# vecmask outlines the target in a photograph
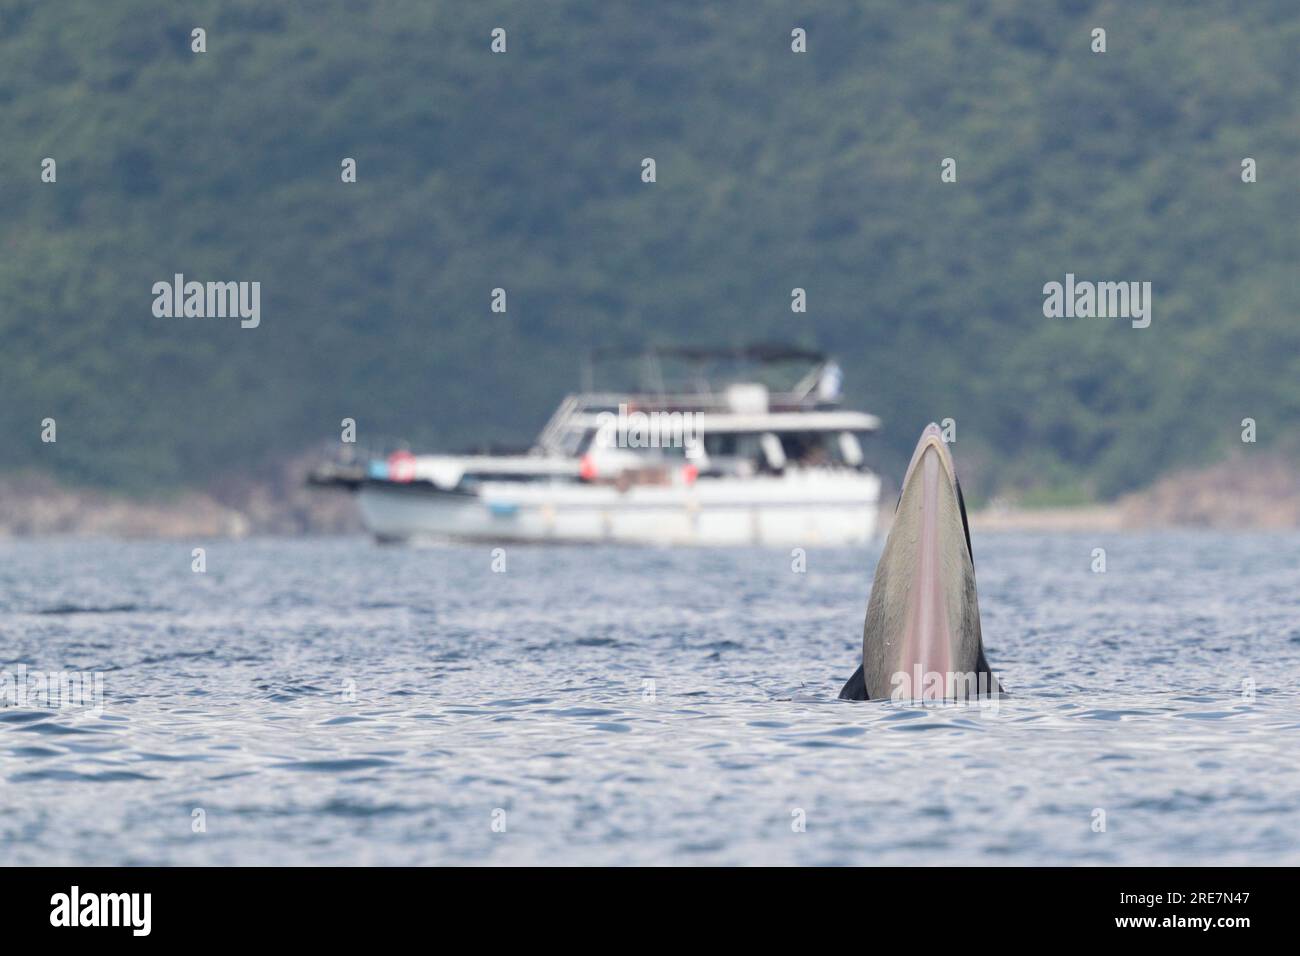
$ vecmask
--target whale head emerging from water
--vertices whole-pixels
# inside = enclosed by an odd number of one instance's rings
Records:
[[[1002,694],[1001,688],[988,666],[983,649],[972,552],[963,497],[951,457],[938,426],[932,423],[923,431],[905,475],[894,519],[875,573],[864,628],[861,666],[840,692],[841,699],[952,700]]]

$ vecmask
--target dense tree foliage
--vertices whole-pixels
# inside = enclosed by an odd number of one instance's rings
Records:
[[[1279,442],[1300,417],[1300,8],[1293,3],[947,2],[888,3],[317,0],[303,3],[7,0],[0,12],[0,469],[37,468],[76,481],[144,490],[205,482],[212,474],[254,466],[337,433],[340,418],[356,417],[362,436],[405,435],[419,448],[529,438],[577,376],[579,356],[592,344],[794,342],[825,347],[841,357],[849,399],[885,419],[880,462],[895,467],[926,421],[950,416],[984,493],[1003,486],[1108,495],[1145,483],[1172,466],[1214,458],[1239,439],[1241,418],[1257,418],[1261,446]],[[261,281],[262,325],[243,331],[237,320],[154,318],[151,285],[180,271],[191,279]],[[1043,317],[1043,285],[1065,277],[1153,283],[1153,323]],[[791,313],[790,289],[808,289],[808,314]],[[42,418],[58,420],[58,443],[40,443]],[[489,311],[492,288],[508,290],[508,313]],[[507,30],[507,54],[489,51],[492,28]],[[357,159],[358,182],[340,182],[342,158]],[[957,159],[957,183],[940,182],[942,158]],[[808,53],[791,52],[791,28],[806,29]],[[192,28],[207,29],[207,53],[191,53]],[[57,183],[40,181],[42,158],[57,160]],[[642,158],[657,160],[657,183],[641,182]],[[1257,160],[1258,182],[1242,183],[1242,158]],[[1107,52],[1090,50],[1093,27],[1107,29]]]

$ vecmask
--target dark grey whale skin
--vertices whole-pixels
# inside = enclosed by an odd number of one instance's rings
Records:
[[[959,480],[954,478],[955,488],[961,515],[962,529],[968,555],[970,559],[972,573],[964,584],[969,597],[964,603],[968,614],[967,625],[973,632],[977,643],[978,653],[974,669],[981,686],[994,689],[989,692],[998,696],[1007,695],[991,671],[984,652],[973,573],[974,563],[967,514]],[[869,693],[865,673],[865,663],[860,663],[857,669],[845,684],[838,695],[841,700],[862,701],[873,699]],[[864,662],[872,646],[879,644],[871,640],[873,616],[872,606],[869,600],[864,629]],[[873,595],[883,593],[883,583],[887,570],[883,565],[885,557],[882,552],[881,565],[877,569],[872,591]],[[896,503],[896,510],[902,499],[902,490]],[[879,695],[876,699],[884,699],[884,695]],[[879,661],[873,661],[873,665],[879,665]]]

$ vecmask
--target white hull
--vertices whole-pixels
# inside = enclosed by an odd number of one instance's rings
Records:
[[[702,479],[691,485],[635,486],[623,491],[609,485],[552,482],[495,482],[482,484],[475,494],[444,493],[413,485],[367,484],[358,490],[361,513],[368,530],[382,540],[440,539],[491,542],[606,542],[652,545],[693,545],[840,546],[864,544],[875,534],[881,482],[874,474],[837,470],[812,470],[775,477]]]

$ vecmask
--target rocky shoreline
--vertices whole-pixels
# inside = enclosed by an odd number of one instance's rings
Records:
[[[970,515],[971,528],[984,531],[1025,530],[1067,532],[1166,529],[1207,529],[1233,531],[1267,531],[1300,529],[1300,471],[1283,456],[1238,456],[1210,466],[1170,473],[1147,488],[1110,503],[1057,508],[1030,509],[1011,507],[990,507]]]
[[[220,479],[205,491],[187,491],[168,498],[140,499],[101,491],[68,488],[44,476],[25,474],[0,477],[0,538],[25,538],[55,535],[136,538],[199,538],[361,533],[362,529],[351,495],[306,487],[305,478],[313,458],[298,458],[265,475]],[[970,513],[971,527],[977,531],[1106,532],[1168,528],[1204,528],[1220,530],[1283,530],[1300,528],[1300,473],[1284,457],[1241,457],[1203,468],[1172,473],[1146,489],[1110,503],[1051,508],[1024,508],[1005,502]]]
[[[29,474],[0,477],[0,538],[23,538],[55,535],[132,538],[228,538],[358,533],[363,530],[351,495],[310,489],[304,483],[312,459],[302,458],[285,463],[268,475],[221,478],[204,491],[184,491],[172,497],[143,499],[96,490],[68,488],[45,476]]]

